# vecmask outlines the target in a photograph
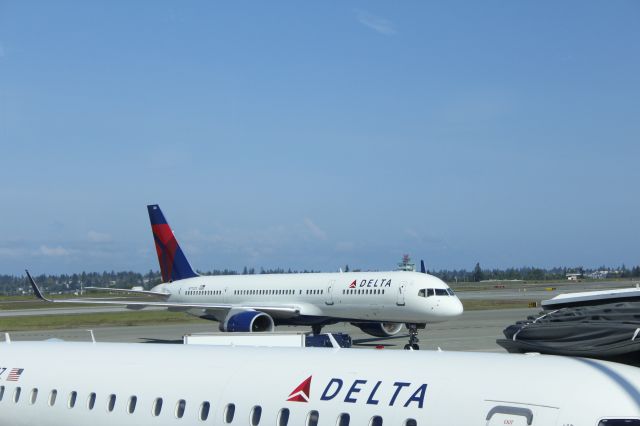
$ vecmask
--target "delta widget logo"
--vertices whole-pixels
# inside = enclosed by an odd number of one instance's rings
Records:
[[[310,396],[310,388],[312,377],[311,375],[306,379],[291,392],[287,400],[291,402],[305,402],[305,403],[309,402]]]

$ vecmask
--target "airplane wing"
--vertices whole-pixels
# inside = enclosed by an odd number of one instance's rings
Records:
[[[25,270],[30,283],[37,298],[50,303],[66,303],[87,304],[110,305],[126,306],[134,309],[148,307],[161,307],[168,308],[172,310],[184,310],[195,309],[216,310],[243,309],[251,309],[267,313],[294,316],[300,314],[300,307],[293,305],[285,305],[271,306],[223,304],[207,303],[189,303],[159,302],[151,301],[147,302],[137,301],[123,301],[92,299],[50,299],[43,295],[41,291],[28,271],[29,270]]]
[[[85,290],[104,291],[121,293],[135,295],[141,295],[152,296],[157,298],[161,298],[166,299],[171,295],[168,293],[163,293],[151,291],[141,290],[126,289],[116,288],[94,287],[84,287]]]

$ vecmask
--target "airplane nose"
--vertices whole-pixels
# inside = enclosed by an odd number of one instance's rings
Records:
[[[446,306],[445,312],[442,313],[449,317],[459,316],[463,313],[464,309],[462,304],[458,297],[455,296],[450,299]]]

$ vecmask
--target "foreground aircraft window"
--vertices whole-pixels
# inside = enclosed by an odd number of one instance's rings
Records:
[[[287,426],[289,420],[290,410],[286,408],[282,408],[279,412],[277,420],[277,426]]]
[[[640,425],[640,420],[638,419],[602,419],[598,424],[598,426],[636,426]]]
[[[184,416],[186,405],[186,401],[182,399],[180,400],[179,400],[176,406],[175,414],[176,418],[181,418]]]
[[[203,402],[200,408],[200,413],[199,417],[201,421],[204,421],[208,419],[210,408],[210,403],[206,401],[204,402]]]
[[[438,296],[447,296],[449,295],[446,289],[435,289],[435,294]]]
[[[235,405],[233,404],[228,404],[225,409],[224,414],[224,422],[228,424],[232,422],[234,418],[235,410]]]
[[[69,396],[68,401],[68,408],[74,408],[77,398],[77,393],[76,391],[72,391]]]
[[[318,425],[319,415],[318,411],[313,410],[312,412],[311,410],[307,416],[306,422],[306,426],[316,426]]]
[[[421,297],[426,297],[426,289],[420,289],[418,293],[418,296]]]
[[[370,421],[369,426],[382,426],[383,424],[383,422],[382,417],[378,416],[373,416]]]
[[[260,406],[254,406],[251,412],[250,420],[251,426],[258,426],[260,422],[262,410]]]
[[[112,412],[114,409],[116,401],[116,396],[115,394],[111,394],[109,397],[107,408],[109,412]]]
[[[452,289],[448,288],[447,291],[450,294],[448,295],[455,296],[455,292]]]
[[[404,422],[404,426],[417,426],[417,421],[414,419],[408,419]]]
[[[338,417],[337,426],[349,426],[350,419],[350,415],[346,413],[343,413]]]
[[[57,395],[57,389],[56,391],[55,389],[51,391],[49,397],[49,404],[50,406],[54,406],[56,401]]]
[[[37,400],[38,390],[37,388],[33,388],[31,394],[30,402],[32,405],[35,404],[36,400]]]
[[[20,399],[21,389],[20,387],[17,387],[14,392],[14,396],[13,397],[14,403],[18,403],[19,399]]]
[[[96,393],[93,393],[93,392],[88,396],[87,403],[87,407],[90,411],[91,410],[94,408],[96,400]]]
[[[4,394],[5,390],[5,386],[3,385],[4,386],[0,386],[0,401],[2,401]]]
[[[153,405],[152,413],[154,417],[156,417],[160,415],[162,408],[163,401],[162,398],[156,398]]]
[[[128,406],[127,410],[129,414],[133,414],[135,410],[137,402],[137,397],[135,396],[131,396],[129,400]]]
[[[432,289],[427,289],[427,297],[434,296],[435,294],[435,293],[434,289],[430,288]]]

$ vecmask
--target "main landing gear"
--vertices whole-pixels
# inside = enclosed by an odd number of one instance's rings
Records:
[[[418,335],[418,325],[416,324],[406,324],[409,334],[409,343],[404,346],[405,351],[406,350],[419,350],[419,346],[418,344],[419,340]]]

